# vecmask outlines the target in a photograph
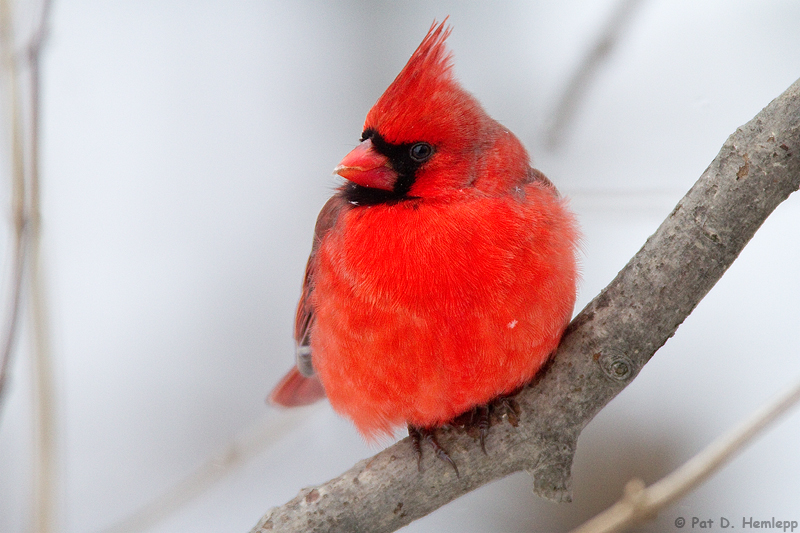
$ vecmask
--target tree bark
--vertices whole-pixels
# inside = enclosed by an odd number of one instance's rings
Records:
[[[730,136],[706,171],[647,242],[614,279],[570,324],[550,366],[515,397],[521,408],[517,428],[505,423],[493,425],[484,456],[477,438],[458,428],[442,428],[436,436],[458,466],[460,476],[426,449],[421,473],[408,438],[361,462],[337,478],[316,487],[303,489],[294,500],[268,511],[251,533],[276,532],[391,532],[474,489],[519,470],[526,470],[533,476],[535,493],[554,501],[571,500],[571,467],[578,437],[585,425],[638,374],[642,367],[667,340],[734,261],[749,240],[777,205],[800,187],[800,79],[747,123]]]

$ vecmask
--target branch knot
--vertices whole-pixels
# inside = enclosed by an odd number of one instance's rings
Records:
[[[632,360],[625,355],[612,352],[601,355],[598,361],[603,372],[606,376],[615,381],[622,382],[626,382],[632,379],[636,374],[636,367]]]

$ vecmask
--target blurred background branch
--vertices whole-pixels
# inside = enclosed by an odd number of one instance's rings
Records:
[[[611,507],[572,531],[572,533],[613,533],[625,531],[650,520],[666,507],[696,488],[728,462],[779,417],[797,404],[800,399],[800,380],[792,388],[781,394],[771,403],[760,408],[747,419],[718,438],[687,462],[667,476],[648,487],[638,478],[632,480],[626,485],[624,497]]]
[[[635,13],[644,0],[618,0],[611,14],[595,42],[576,66],[565,87],[560,93],[560,97],[546,122],[545,134],[545,146],[551,150],[555,150],[562,146],[564,139],[581,104],[604,64],[610,57],[628,29]]]
[[[19,69],[15,52],[12,16],[8,0],[0,0],[0,53],[2,57],[2,74],[4,79],[3,106],[11,141],[10,151],[11,181],[11,221],[13,228],[13,242],[11,252],[11,264],[10,287],[6,301],[7,311],[0,339],[0,396],[0,422],[2,417],[11,359],[17,335],[27,242],[28,238],[27,226],[30,219],[30,208],[27,201],[23,146],[22,111],[19,99]]]
[[[34,16],[32,31],[19,31],[21,14],[13,11],[8,0],[0,0],[0,43],[5,79],[5,111],[10,119],[12,207],[14,233],[8,313],[0,348],[0,418],[7,397],[8,381],[16,340],[19,334],[24,280],[29,282],[28,309],[31,315],[32,350],[31,357],[33,401],[34,463],[33,468],[32,531],[47,533],[54,530],[57,509],[56,420],[54,400],[54,379],[49,343],[46,302],[41,262],[41,227],[39,158],[40,136],[40,56],[47,29],[50,0],[14,6],[20,10],[30,9]],[[25,39],[22,53],[18,53],[17,38]]]

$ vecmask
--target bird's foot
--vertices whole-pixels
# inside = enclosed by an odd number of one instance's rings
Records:
[[[518,427],[521,408],[513,397],[516,393],[511,395],[499,397],[486,404],[477,406],[457,417],[445,426],[451,426],[463,429],[471,436],[479,438],[482,450],[486,455],[486,441],[491,425],[498,423],[505,419],[514,427]],[[422,471],[422,441],[426,442],[433,450],[436,457],[452,466],[457,476],[460,477],[456,464],[446,451],[438,442],[435,435],[436,427],[427,428],[419,427],[408,424],[408,431],[417,459],[419,471]]]
[[[486,441],[491,426],[501,421],[505,418],[513,427],[517,427],[519,422],[520,407],[511,395],[499,397],[486,404],[477,406],[468,412],[461,415],[454,420],[453,425],[462,428],[474,438],[479,438],[482,450],[486,455]]]
[[[498,418],[505,418],[513,427],[517,427],[519,424],[519,416],[521,412],[521,408],[514,398],[513,396],[503,396],[494,400],[491,405]]]
[[[460,477],[458,469],[455,463],[444,448],[438,442],[435,436],[435,428],[425,428],[408,425],[408,433],[412,440],[412,444],[416,453],[419,471],[422,472],[422,440],[430,445],[434,452],[437,458],[450,464],[458,477]]]

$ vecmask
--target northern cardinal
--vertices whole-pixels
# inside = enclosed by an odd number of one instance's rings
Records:
[[[334,172],[346,180],[319,213],[295,324],[298,364],[275,388],[269,400],[283,406],[305,405],[327,396],[335,410],[349,418],[367,439],[389,434],[406,423],[411,431],[431,430],[465,412],[515,390],[533,378],[556,347],[572,313],[576,292],[577,223],[549,179],[531,167],[525,147],[509,130],[487,115],[479,103],[453,78],[450,53],[444,45],[451,29],[435,23],[395,80],[368,113],[359,145],[345,156]]]

